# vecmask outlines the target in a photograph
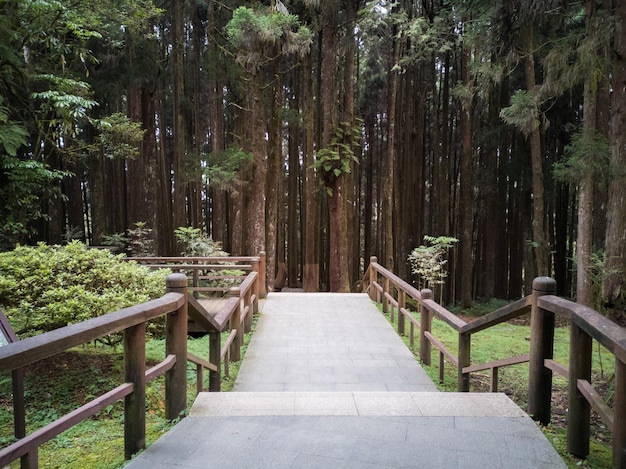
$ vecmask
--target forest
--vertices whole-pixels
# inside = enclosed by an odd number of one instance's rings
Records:
[[[557,281],[558,293],[599,309],[624,310],[626,269],[626,30],[626,2],[611,0],[275,0],[246,2],[229,0],[1,0],[0,9],[0,251],[38,242],[58,244],[76,240],[98,247],[139,228],[153,242],[152,255],[179,255],[175,229],[195,228],[233,255],[253,255],[266,251],[270,289],[279,270],[286,270],[287,286],[313,290],[348,291],[356,289],[371,256],[403,278],[424,286],[429,278],[412,267],[407,257],[418,247],[440,239],[450,242],[436,255],[446,275],[427,286],[441,289],[445,302],[469,306],[475,299],[513,299],[529,293],[534,276],[553,276]]]

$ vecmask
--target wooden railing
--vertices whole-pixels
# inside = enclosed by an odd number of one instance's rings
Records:
[[[194,363],[197,368],[197,392],[203,390],[203,369],[209,369],[209,391],[220,391],[222,362],[227,374],[229,362],[240,360],[244,332],[250,332],[253,314],[257,312],[261,288],[261,263],[259,257],[237,258],[237,262],[249,262],[250,270],[238,287],[229,287],[230,296],[216,314],[210,315],[203,310],[197,311],[197,299],[190,292],[194,286],[193,279],[182,273],[174,273],[167,276],[167,293],[160,298],[0,347],[0,373],[13,372],[13,379],[21,374],[15,372],[30,364],[46,359],[77,346],[88,343],[113,333],[124,332],[124,383],[64,416],[28,435],[24,435],[21,412],[15,412],[15,428],[16,442],[0,450],[0,467],[4,467],[17,459],[21,459],[21,467],[30,469],[38,467],[38,450],[41,445],[119,400],[124,399],[124,452],[127,459],[145,447],[146,384],[158,376],[165,375],[165,418],[170,419],[178,418],[187,406],[187,361]],[[164,360],[146,370],[146,325],[148,321],[164,316],[166,321],[165,334],[166,347]],[[188,313],[202,321],[209,333],[209,361],[187,352]],[[221,333],[229,330],[225,345],[221,347]],[[160,265],[176,270],[168,258]],[[23,396],[14,395],[14,401],[23,403]]]
[[[457,368],[457,388],[461,393],[470,391],[470,373],[487,369],[491,370],[491,391],[497,391],[498,368],[529,362],[528,399],[528,413],[546,426],[550,421],[553,371],[563,375],[568,381],[568,404],[567,449],[573,455],[584,458],[589,454],[590,424],[591,409],[595,410],[613,434],[613,468],[626,468],[626,330],[592,309],[556,296],[556,283],[552,278],[540,277],[534,280],[532,294],[469,323],[463,320],[432,300],[432,293],[429,289],[418,290],[383,267],[372,257],[364,279],[364,289],[375,302],[382,303],[383,312],[389,314],[393,323],[397,317],[398,334],[405,335],[406,320],[410,322],[409,339],[412,347],[415,341],[415,328],[419,331],[419,358],[426,366],[431,364],[431,350],[433,346],[439,351],[439,376],[442,381],[445,358]],[[529,313],[531,317],[530,353],[481,364],[471,364],[471,335],[495,325]],[[594,338],[615,356],[614,399],[613,409],[609,408],[590,384],[591,374],[592,342]],[[570,320],[570,345],[569,368],[553,360],[555,314]],[[455,355],[431,333],[432,317],[440,318],[458,333],[458,350]],[[407,296],[417,303],[419,322],[407,308]]]
[[[209,361],[188,353],[188,360],[196,365],[198,390],[201,390],[204,370],[209,370],[209,391],[217,392],[221,390],[221,377],[222,363],[225,376],[229,375],[229,362],[240,360],[244,334],[251,331],[253,313],[257,313],[259,299],[266,297],[265,275],[266,255],[262,251],[258,257],[136,257],[127,259],[137,262],[151,268],[166,268],[176,272],[185,273],[188,279],[189,301],[189,315],[201,329],[209,333]],[[223,295],[229,293],[228,299],[222,302],[218,310],[208,312],[201,303],[206,295],[217,294]],[[224,286],[218,283],[241,282],[237,287]],[[226,331],[230,331],[223,345],[221,344],[222,334]],[[237,271],[249,272],[247,275],[232,275]],[[214,286],[203,286],[203,282],[213,282]]]

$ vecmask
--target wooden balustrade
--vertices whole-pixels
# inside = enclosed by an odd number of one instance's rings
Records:
[[[568,452],[584,459],[589,454],[590,412],[593,408],[613,433],[613,468],[626,468],[626,330],[592,309],[555,296],[556,284],[552,278],[540,277],[534,280],[532,294],[471,322],[467,323],[432,300],[432,292],[426,289],[419,291],[377,263],[376,257],[372,257],[363,281],[364,289],[373,301],[382,304],[382,310],[393,318],[394,306],[398,312],[398,334],[405,335],[404,320],[410,321],[410,343],[413,348],[415,329],[419,330],[419,356],[424,365],[430,365],[432,346],[439,351],[439,379],[443,381],[443,370],[445,359],[457,368],[457,390],[463,392],[470,391],[470,373],[490,369],[492,392],[497,392],[498,368],[529,362],[528,413],[543,424],[550,423],[552,375],[554,370],[568,379],[568,415],[567,438]],[[480,364],[471,364],[471,335],[527,313],[531,313],[531,337],[529,353],[516,357],[510,357]],[[614,404],[611,410],[590,384],[592,343],[594,338],[615,356]],[[570,348],[569,369],[553,360],[555,315],[570,319]],[[445,322],[458,333],[458,349],[455,355],[431,333],[432,317]],[[406,307],[407,296],[417,302],[418,322]]]
[[[209,334],[209,360],[189,354],[187,350],[188,314],[197,314],[198,301],[191,293],[203,276],[198,274],[202,269],[215,268],[217,264],[209,264],[206,258],[149,258],[150,265],[155,268],[169,267],[173,270],[193,271],[190,277],[182,273],[168,274],[166,294],[160,298],[0,347],[0,373],[13,372],[14,390],[21,390],[13,397],[16,402],[23,402],[23,390],[15,384],[15,378],[20,379],[23,367],[116,332],[124,332],[124,383],[44,427],[26,436],[21,418],[15,419],[15,433],[18,441],[0,450],[0,467],[4,467],[17,459],[21,459],[23,468],[38,468],[38,450],[39,446],[119,400],[124,399],[124,452],[127,459],[145,447],[145,385],[158,376],[165,375],[165,415],[167,419],[176,419],[187,407],[187,361],[196,364],[197,392],[203,391],[203,370],[209,369],[209,391],[220,391],[222,363],[228,374],[229,361],[240,361],[244,333],[251,331],[252,317],[258,311],[259,299],[265,291],[261,284],[264,256],[226,259],[232,263],[225,267],[249,271],[237,287],[229,287],[230,297],[215,314],[200,315]],[[146,323],[150,320],[165,316],[165,359],[148,370],[145,364]],[[222,332],[229,332],[225,345],[221,346]],[[231,264],[236,261],[248,264]],[[219,264],[220,269],[226,266]]]

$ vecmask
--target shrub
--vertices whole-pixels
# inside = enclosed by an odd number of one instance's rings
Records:
[[[31,336],[95,317],[162,296],[165,290],[165,278],[169,271],[165,270],[153,271],[136,263],[123,260],[124,255],[114,255],[106,250],[90,249],[82,243],[75,241],[65,246],[50,246],[43,244],[33,247],[19,247],[12,251],[0,253],[0,304],[19,337]]]

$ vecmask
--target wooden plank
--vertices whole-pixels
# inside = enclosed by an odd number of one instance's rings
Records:
[[[538,306],[545,309],[565,317],[571,317],[571,320],[579,327],[614,354],[619,360],[626,363],[626,328],[624,328],[592,309],[583,305],[552,295],[547,295],[538,299]]]
[[[544,362],[545,367],[562,376],[567,379],[569,379],[569,372],[568,368],[552,359],[545,359]]]
[[[464,373],[469,373],[507,366],[528,362],[529,360],[529,353],[505,359],[498,360],[486,363],[480,364],[476,364],[462,368]]]
[[[202,329],[206,331],[212,331],[210,330],[220,331],[220,325],[214,318],[215,314],[220,310],[218,310],[213,314],[209,314],[209,313],[200,302],[200,300],[195,299],[192,295],[188,295],[188,311],[189,317],[199,324]]]
[[[531,297],[528,296],[507,305],[481,317],[461,327],[460,332],[472,334],[517,317],[526,314],[530,311],[531,301]]]
[[[202,359],[202,358],[188,352],[187,357],[188,361],[201,366],[211,371],[217,371],[217,369],[215,365],[206,360]]]
[[[415,300],[420,301],[421,299],[421,295],[419,291],[414,287],[377,263],[371,263],[369,268],[373,268],[383,276],[391,281],[397,289],[402,290],[408,295]]]
[[[66,430],[94,415],[101,410],[127,396],[133,392],[133,385],[130,383],[125,383],[121,385],[84,405],[70,413],[32,433],[24,438],[5,448],[0,451],[0,467],[4,467],[13,461],[33,451],[44,443],[57,436]]]
[[[434,301],[429,299],[422,299],[422,306],[427,308],[432,314],[452,327],[456,331],[460,331],[467,323],[463,320]]]
[[[198,303],[203,307],[206,312],[213,316],[214,316],[220,311],[221,311],[224,306],[228,301],[229,297],[227,298],[217,298],[213,299],[201,298],[197,299]]]
[[[169,263],[158,264],[160,263],[144,264],[140,264],[145,267],[154,269],[165,268],[177,271],[182,270],[213,270],[217,271],[230,270],[235,270],[252,271],[252,265],[236,264],[193,264]]]
[[[0,373],[11,371],[52,356],[109,334],[121,331],[128,328],[178,309],[185,302],[185,296],[178,293],[166,293],[163,297],[144,303],[64,327],[0,347]]]
[[[128,257],[124,259],[134,261],[139,263],[148,262],[156,263],[171,262],[206,262],[204,263],[213,262],[228,262],[232,263],[241,262],[245,262],[249,263],[260,260],[258,256],[244,257],[246,256],[235,256],[213,257],[147,257]]]
[[[458,359],[447,349],[443,343],[438,340],[429,332],[425,330],[424,334],[428,339],[438,350],[444,354],[453,365],[458,367]]]
[[[578,388],[601,418],[603,422],[607,425],[609,429],[613,429],[614,421],[614,414],[612,410],[604,401],[588,381],[579,379],[577,383]]]
[[[226,355],[231,344],[232,344],[235,339],[237,335],[237,330],[233,329],[230,333],[224,344],[222,346],[220,353],[220,357],[223,359]]]
[[[158,377],[162,375],[174,366],[176,362],[176,355],[168,355],[163,361],[145,371],[146,382],[149,382]]]

